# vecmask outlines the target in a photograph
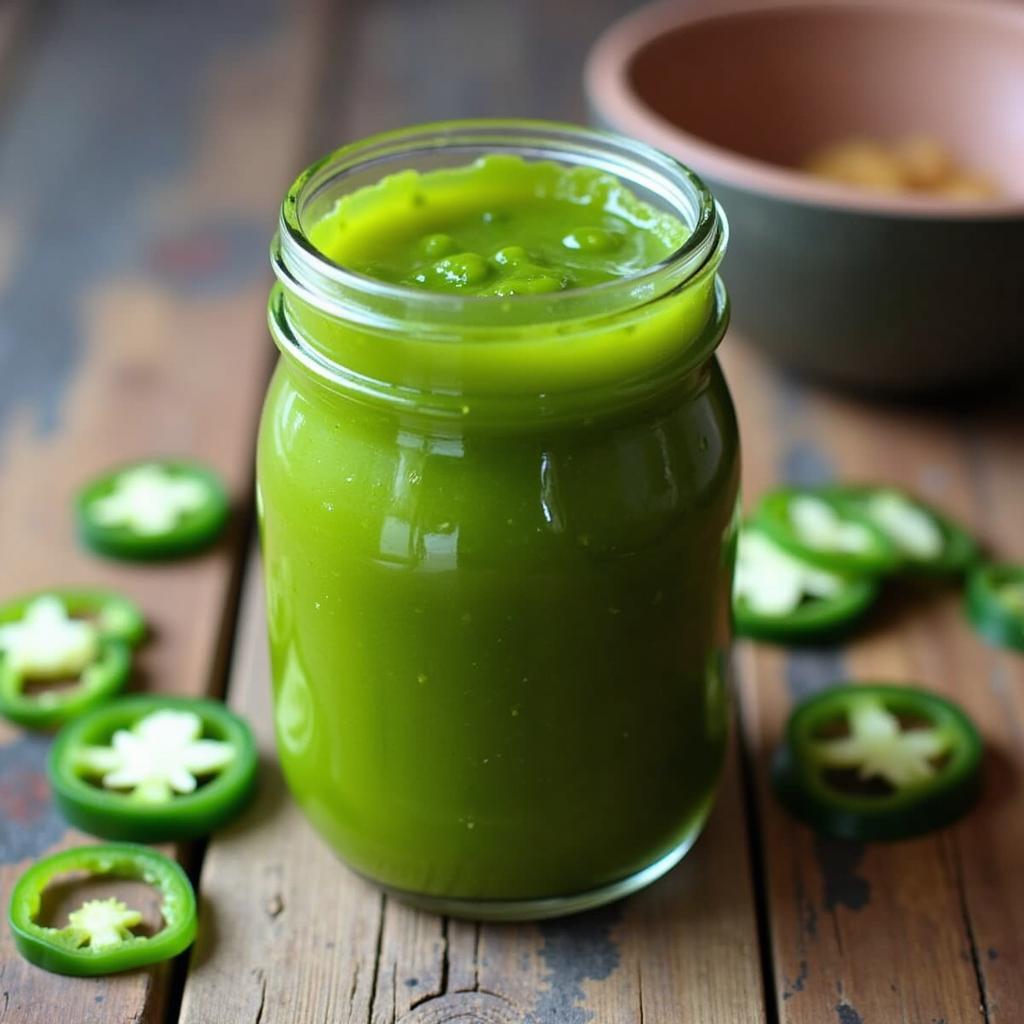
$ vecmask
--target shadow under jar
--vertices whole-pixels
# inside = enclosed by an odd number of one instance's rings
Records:
[[[681,165],[641,144],[581,128],[533,122],[455,122],[403,130],[344,147],[303,172],[287,194],[272,255],[278,282],[270,297],[269,324],[282,355],[267,398],[260,432],[257,493],[266,575],[278,749],[289,787],[313,824],[351,867],[397,895],[431,909],[475,918],[528,919],[580,910],[615,899],[656,879],[689,850],[709,813],[723,761],[730,713],[725,679],[739,466],[737,429],[730,398],[714,354],[728,320],[726,297],[716,273],[727,241],[724,219],[704,185]],[[653,265],[603,283],[536,294],[469,295],[389,282],[345,267],[312,242],[325,221],[380,195],[420,218],[434,197],[484,218],[535,172],[590,217],[647,211],[685,224],[680,244]],[[507,174],[487,171],[496,158],[527,161]]]

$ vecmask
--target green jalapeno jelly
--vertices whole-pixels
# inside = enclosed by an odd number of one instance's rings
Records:
[[[272,254],[279,281],[270,300],[270,327],[282,355],[266,401],[258,453],[258,499],[267,585],[278,750],[288,783],[308,817],[349,865],[390,890],[431,908],[477,917],[528,919],[605,903],[660,876],[692,846],[710,809],[724,756],[729,716],[725,674],[736,529],[738,442],[732,404],[713,354],[727,323],[726,297],[716,274],[725,246],[725,223],[702,182],[674,161],[638,143],[579,128],[532,122],[465,122],[406,129],[343,148],[306,170],[288,192]]]

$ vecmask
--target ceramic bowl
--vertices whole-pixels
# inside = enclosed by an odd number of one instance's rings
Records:
[[[587,62],[584,84],[595,121],[660,147],[697,171],[716,193],[731,221],[732,237],[725,270],[737,331],[786,366],[821,381],[876,392],[921,392],[975,385],[1024,368],[1024,4],[963,0],[685,0],[641,9],[610,28],[597,42]],[[940,139],[958,163],[997,182],[1001,197],[983,202],[869,191],[814,178],[798,167],[817,148],[849,138],[895,139],[922,134]]]

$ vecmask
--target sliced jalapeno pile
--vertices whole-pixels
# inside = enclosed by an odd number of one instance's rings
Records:
[[[86,831],[105,838],[155,842],[206,835],[237,813],[251,795],[256,778],[258,757],[252,734],[245,722],[217,701],[149,696],[128,697],[103,706],[69,724],[59,734],[51,750],[48,769],[56,805],[69,822]]]
[[[131,646],[140,642],[146,629],[141,612],[129,599],[103,590],[63,589],[27,595],[0,606],[0,715],[27,727],[50,729],[114,696],[121,689],[131,672]],[[29,691],[30,684],[69,680],[78,680],[66,689],[45,688]]]
[[[963,711],[946,699],[921,690],[897,686],[859,684],[832,688],[800,704],[789,719],[783,746],[777,752],[773,767],[773,780],[780,799],[791,812],[825,834],[855,840],[890,840],[913,836],[951,823],[969,809],[978,795],[982,743],[976,728]]]
[[[30,962],[50,972],[79,976],[105,975],[152,964],[178,955],[193,943],[198,926],[194,889],[180,866],[157,851],[132,844],[109,844],[81,847],[64,851],[34,864],[18,880],[11,893],[8,918],[18,951]],[[132,932],[143,916],[117,899],[89,900],[69,915],[68,925],[58,928],[45,926],[38,922],[44,892],[50,883],[72,873],[139,881],[155,887],[160,893],[163,928],[150,938]]]
[[[138,560],[160,559],[193,552],[212,543],[221,532],[228,518],[229,502],[223,485],[217,476],[203,466],[183,461],[150,461],[126,466],[87,485],[75,499],[79,534],[88,546],[99,553],[119,558]]]
[[[805,561],[831,571],[858,574],[884,573],[896,569],[900,559],[898,550],[888,536],[862,511],[834,498],[825,490],[814,490],[786,488],[770,492],[763,497],[756,512],[757,523],[776,544]]]
[[[1004,564],[983,565],[975,570],[968,577],[966,603],[968,615],[975,628],[992,643],[1024,651],[1024,566]]]
[[[827,488],[822,492],[838,505],[866,518],[885,534],[898,553],[901,568],[935,574],[965,572],[978,557],[977,543],[964,529],[926,503],[894,487],[842,486]]]
[[[766,640],[793,641],[820,639],[841,634],[858,620],[870,606],[878,592],[878,584],[873,578],[852,576],[825,570],[800,558],[780,546],[755,522],[744,524],[740,533],[734,582],[733,606],[736,629],[741,634]]]

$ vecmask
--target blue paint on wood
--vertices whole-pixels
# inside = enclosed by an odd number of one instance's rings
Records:
[[[797,905],[797,916],[800,926],[800,933],[801,951],[803,950],[804,940],[808,938],[813,939],[817,937],[817,911],[814,903],[806,894],[802,878],[799,874],[795,880],[795,893]]]
[[[143,266],[166,287],[171,288],[189,298],[207,297],[225,293],[244,285],[256,275],[266,273],[272,211],[267,210],[267,219],[250,221],[224,217],[208,218],[201,224],[190,224],[152,239]]]
[[[791,650],[786,661],[786,679],[789,692],[794,701],[803,700],[842,680],[846,674],[839,649],[829,648]],[[780,474],[786,484],[803,487],[823,485],[834,479],[835,473],[830,461],[813,441],[795,439],[787,445],[781,457]]]
[[[794,701],[801,701],[843,682],[846,676],[844,661],[840,650],[831,648],[806,648],[808,649],[791,650],[787,656],[785,669],[788,692]]]
[[[815,842],[815,853],[822,879],[824,905],[830,912],[841,906],[858,911],[869,902],[871,893],[869,881],[856,872],[865,853],[863,844],[817,836]],[[787,689],[793,702],[800,702],[845,681],[847,674],[841,649],[831,647],[790,650],[785,667]],[[780,471],[786,483],[795,486],[819,486],[834,480],[836,474],[827,456],[813,441],[796,439],[788,445],[782,456]],[[813,934],[816,928],[816,918],[812,908],[808,933]],[[851,1009],[844,1004],[843,1012]]]
[[[828,458],[814,443],[799,441],[789,445],[782,456],[781,477],[786,484],[799,487],[811,487],[824,485],[834,481],[835,472]]]
[[[62,397],[80,359],[82,301],[89,287],[107,278],[147,276],[191,294],[227,290],[263,271],[275,210],[260,211],[251,221],[235,216],[221,221],[176,225],[175,238],[163,239],[153,204],[161,186],[183,174],[192,158],[214,73],[279,26],[287,11],[285,0],[250,0],[242,7],[230,0],[181,0],[157,13],[152,4],[96,0],[81,4],[69,1],[57,6],[8,118],[0,156],[0,214],[17,239],[12,271],[0,294],[0,431],[16,405],[32,409],[38,430],[51,431],[58,425]],[[212,266],[160,266],[159,255],[180,236],[187,238],[198,235],[219,258]]]
[[[817,835],[815,839],[814,850],[822,880],[823,890],[822,902],[827,910],[832,911],[841,906],[853,911],[859,911],[870,902],[871,888],[869,881],[857,872],[865,854],[865,846],[861,843]]]
[[[622,0],[590,0],[584,5],[500,3],[463,0],[376,0],[360,11],[358,43],[327,72],[341,79],[335,91],[341,106],[336,122],[356,121],[361,132],[454,117],[531,117],[584,120],[579,72],[588,50],[600,30],[631,6]],[[438,54],[451,54],[457,66],[440,72]]]
[[[797,977],[793,979],[784,978],[785,983],[782,997],[784,1001],[791,999],[797,993],[804,991],[809,972],[809,966],[807,960],[800,960]]]
[[[846,1002],[837,1004],[835,1008],[837,1016],[837,1024],[864,1024],[861,1015],[851,1006]]]
[[[544,941],[540,954],[546,968],[544,978],[545,988],[540,994],[535,1009],[527,1019],[526,1024],[588,1024],[595,1015],[582,1005],[585,998],[583,983],[589,980],[599,981],[608,978],[620,964],[620,952],[611,937],[611,931],[621,918],[621,906],[615,905],[573,917],[549,921],[540,926]]]
[[[14,863],[38,856],[57,843],[64,834],[67,827],[54,808],[46,776],[46,761],[51,741],[49,737],[32,734],[24,734],[11,743],[0,747],[0,863]]]

